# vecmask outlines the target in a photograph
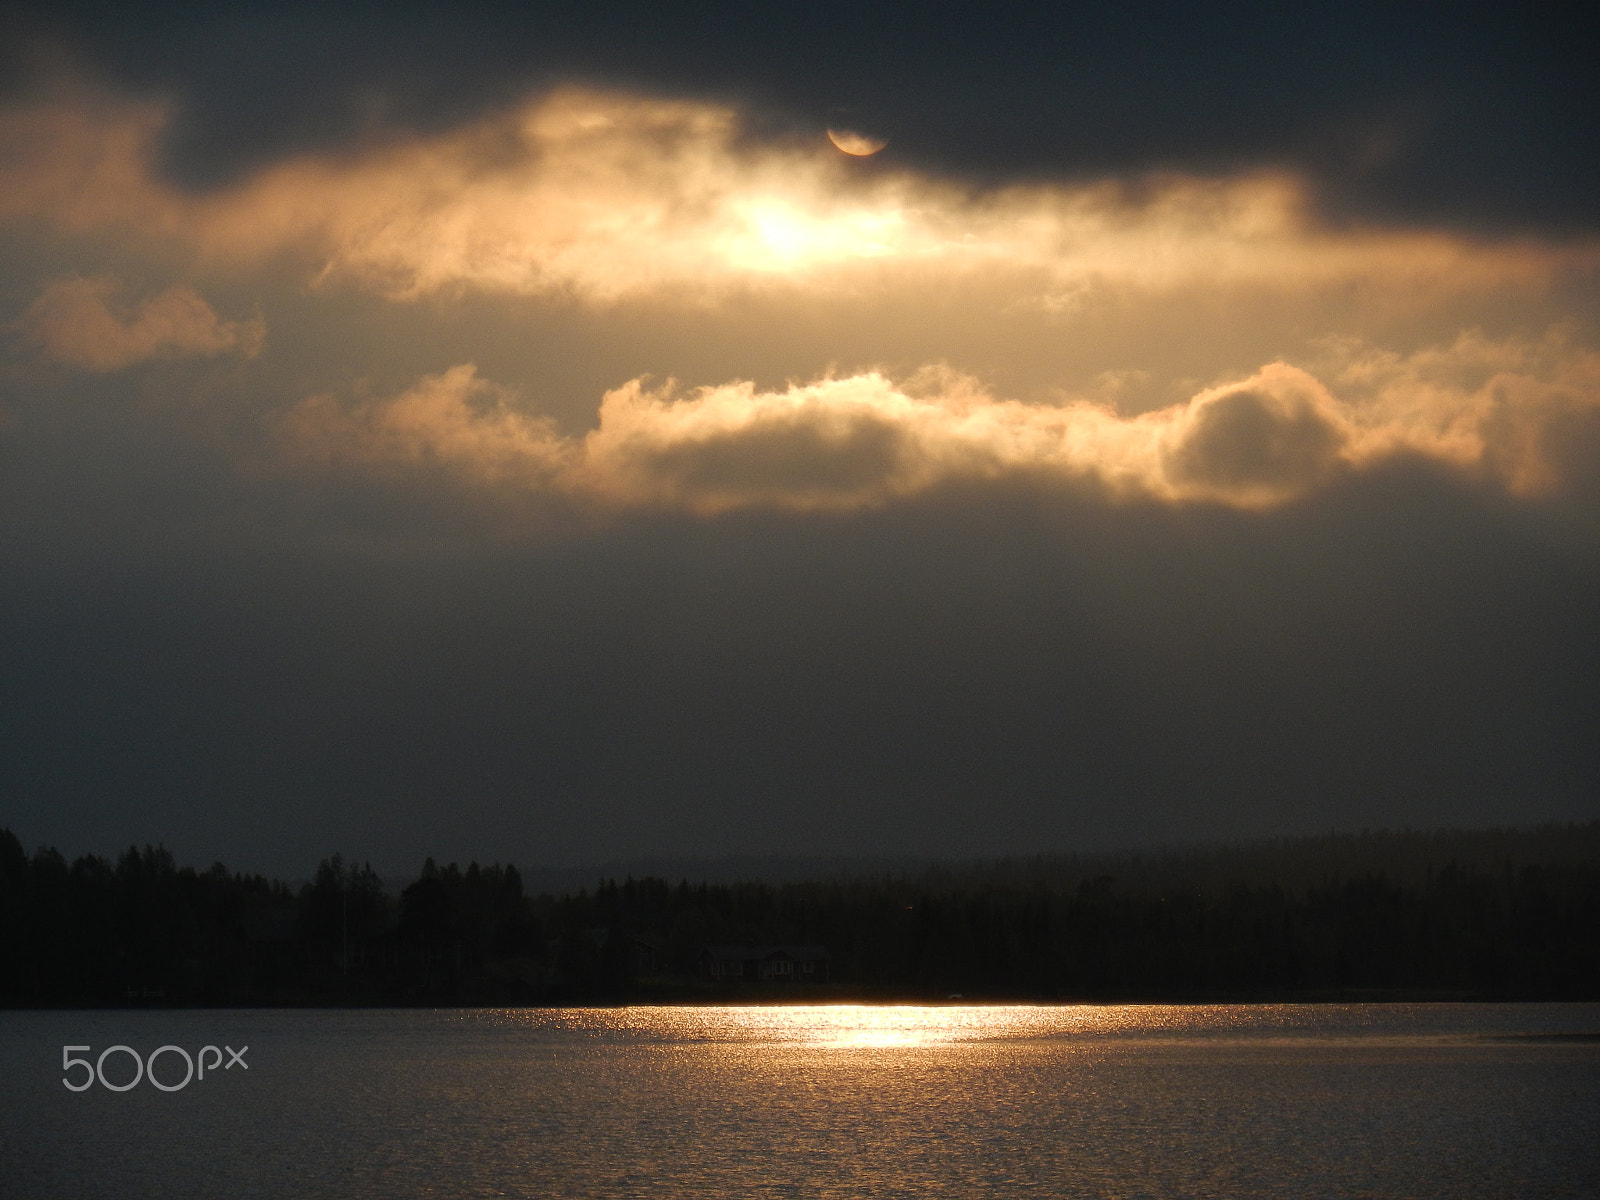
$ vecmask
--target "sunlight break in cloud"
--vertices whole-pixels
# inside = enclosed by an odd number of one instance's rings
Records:
[[[223,321],[193,289],[174,286],[127,309],[114,304],[117,282],[103,278],[76,278],[53,282],[31,305],[19,323],[24,336],[54,360],[94,372],[108,372],[156,358],[212,357],[231,352],[254,358],[265,338],[265,323],[259,318],[242,321]]]
[[[1183,404],[1131,417],[1085,401],[1051,406],[996,399],[970,378],[932,367],[899,384],[876,372],[822,380],[767,393],[741,382],[680,393],[670,384],[653,390],[637,379],[604,395],[597,428],[581,438],[562,438],[548,422],[519,413],[512,396],[460,365],[397,396],[344,408],[331,396],[314,397],[295,408],[281,427],[296,457],[333,464],[437,464],[490,483],[582,496],[606,505],[668,507],[708,514],[753,505],[803,510],[846,510],[877,505],[954,481],[1017,479],[1088,485],[1120,498],[1264,508],[1303,496],[1342,474],[1406,453],[1492,478],[1522,494],[1557,484],[1548,449],[1550,429],[1565,416],[1600,412],[1600,357],[1550,338],[1541,343],[1493,342],[1469,334],[1453,345],[1401,358],[1353,343],[1329,349],[1353,398],[1342,399],[1305,369],[1270,363],[1248,378],[1202,391]]]
[[[197,196],[167,185],[154,164],[167,116],[160,107],[58,102],[0,109],[0,220],[42,222],[65,234],[113,229],[194,248],[215,259],[247,262],[286,252],[302,257],[317,278],[350,280],[398,299],[458,290],[567,295],[596,304],[645,295],[693,304],[751,287],[846,289],[936,278],[943,286],[986,272],[1048,308],[1072,307],[1087,289],[1255,286],[1302,291],[1352,284],[1403,290],[1410,303],[1435,293],[1541,286],[1563,270],[1595,268],[1597,250],[1523,242],[1488,243],[1427,231],[1334,230],[1318,224],[1301,181],[1277,172],[1214,180],[1172,177],[1141,184],[1039,185],[976,193],[912,173],[863,173],[823,144],[756,144],[741,138],[737,113],[717,105],[567,89],[452,131],[336,155],[282,161],[229,188]]]

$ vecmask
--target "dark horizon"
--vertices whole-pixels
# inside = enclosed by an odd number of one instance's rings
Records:
[[[131,854],[169,856],[179,870],[202,872],[221,870],[233,877],[260,876],[294,890],[309,885],[331,860],[372,873],[386,895],[396,897],[430,862],[441,868],[515,868],[531,895],[563,896],[630,880],[656,879],[673,885],[794,884],[875,881],[925,882],[947,887],[953,879],[1015,884],[1044,879],[1091,878],[1110,872],[1124,879],[1177,881],[1190,886],[1296,877],[1305,879],[1381,873],[1398,880],[1415,880],[1441,864],[1516,870],[1531,864],[1600,862],[1600,820],[1472,827],[1377,827],[1079,850],[1038,849],[1030,853],[946,857],[758,854],[705,857],[640,857],[566,866],[517,859],[514,855],[466,857],[426,853],[416,863],[383,865],[356,848],[335,847],[292,872],[270,872],[219,860],[183,859],[161,840],[145,839],[107,850],[82,848],[70,853],[53,844],[29,844],[12,829],[0,826],[0,834],[15,838],[25,855],[59,855],[66,863],[95,860],[110,864]]]
[[[735,882],[651,876],[604,878],[551,894],[509,864],[437,863],[431,858],[397,890],[362,863],[331,856],[304,885],[183,866],[158,847],[132,848],[112,861],[39,852],[27,859],[11,831],[0,831],[0,1005],[27,1007],[571,1006],[596,1003],[925,1002],[931,999],[1070,1001],[1589,1000],[1600,998],[1600,821],[1581,826],[1492,831],[1380,832],[1217,847],[1153,857],[1063,857]]]

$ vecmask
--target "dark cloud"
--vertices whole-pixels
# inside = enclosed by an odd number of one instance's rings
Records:
[[[425,852],[563,863],[637,853],[840,852],[953,855],[1171,841],[1360,825],[1514,823],[1592,813],[1600,697],[1600,571],[1554,546],[1543,518],[1415,467],[1393,466],[1272,514],[1097,503],[1030,491],[947,493],[869,514],[638,520],[583,538],[354,554],[235,535],[133,553],[8,549],[3,595],[7,819],[24,834],[82,848],[161,838],[194,855],[290,871],[336,846],[401,867]]]
[[[1275,394],[1263,388],[1242,386],[1211,396],[1196,405],[1189,428],[1167,456],[1167,473],[1179,484],[1197,484],[1226,491],[1300,492],[1322,483],[1335,469],[1345,437],[1332,415],[1320,411],[1309,395]]]
[[[894,473],[903,451],[904,435],[892,422],[859,415],[830,427],[804,413],[781,420],[770,420],[748,430],[667,444],[651,454],[645,466],[671,487],[691,492],[726,493],[786,500],[869,491]]]
[[[1260,164],[1301,166],[1319,181],[1327,201],[1352,213],[1514,228],[1591,228],[1600,204],[1600,87],[1594,80],[1597,19],[1581,7],[1348,5],[1322,9],[1264,4],[1079,6],[938,4],[871,5],[826,2],[801,5],[522,4],[410,5],[380,10],[312,5],[181,4],[126,6],[89,3],[13,6],[9,22],[20,45],[46,35],[126,86],[176,95],[183,107],[167,146],[170,172],[203,187],[295,150],[334,149],[400,128],[439,128],[550,83],[574,80],[733,101],[814,134],[844,117],[892,137],[885,159],[983,179],[1179,170],[1207,172]]]

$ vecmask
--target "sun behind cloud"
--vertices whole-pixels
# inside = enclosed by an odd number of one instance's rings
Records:
[[[1281,171],[1020,185],[981,190],[913,171],[859,173],[825,148],[750,138],[731,107],[564,87],[449,129],[331,156],[293,155],[212,191],[182,190],[162,176],[159,149],[170,115],[159,106],[61,97],[0,108],[0,221],[72,238],[110,238],[237,277],[286,269],[306,291],[370,293],[428,319],[417,304],[536,297],[590,320],[624,308],[646,320],[690,312],[726,322],[752,297],[780,297],[782,319],[746,326],[750,346],[783,345],[794,327],[869,296],[879,323],[913,325],[944,305],[945,331],[980,320],[1079,343],[1116,333],[1153,357],[1151,314],[1266,313],[1301,304],[1300,347],[1361,347],[1327,366],[1280,350],[1173,377],[1164,395],[1142,407],[1064,384],[1049,397],[1021,395],[962,373],[955,355],[820,361],[776,387],[743,370],[707,387],[650,386],[635,365],[601,398],[592,427],[577,433],[524,406],[515,383],[488,380],[457,350],[388,397],[347,404],[341,380],[279,405],[273,420],[292,457],[360,469],[428,466],[508,487],[580,497],[601,507],[658,506],[706,514],[753,506],[841,511],[879,505],[957,480],[1042,479],[1091,487],[1107,497],[1268,509],[1395,455],[1418,455],[1528,493],[1552,484],[1551,423],[1600,406],[1594,353],[1575,341],[1468,334],[1450,308],[1547,294],[1600,268],[1600,243],[1476,237],[1439,230],[1326,223],[1305,180]],[[108,276],[79,276],[50,282],[18,326],[44,355],[102,374],[140,361],[258,353],[265,323],[224,320],[186,283],[123,306]],[[1323,310],[1354,314],[1367,326],[1414,324],[1419,313],[1452,335],[1403,349],[1342,330]],[[1419,355],[1465,363],[1488,344],[1499,348],[1459,380],[1426,377]],[[850,155],[882,143],[832,130],[833,142]],[[1144,362],[1105,377],[1149,377]]]
[[[1259,171],[1214,178],[1154,176],[1133,187],[1117,182],[1019,185],[981,193],[905,170],[857,179],[835,153],[743,140],[738,113],[712,104],[564,88],[450,131],[402,140],[346,157],[291,157],[224,189],[194,194],[167,183],[157,165],[169,114],[157,105],[54,100],[0,109],[0,222],[41,222],[65,235],[112,231],[245,267],[290,253],[314,264],[318,282],[347,281],[398,300],[465,292],[568,296],[596,306],[643,298],[654,303],[704,304],[771,287],[820,301],[866,288],[993,285],[1042,306],[1093,288],[1158,293],[1195,286],[1268,288],[1287,294],[1355,287],[1412,298],[1495,288],[1539,288],[1558,275],[1600,266],[1600,245],[1483,241],[1431,230],[1328,227],[1319,222],[1305,181],[1287,172]]]

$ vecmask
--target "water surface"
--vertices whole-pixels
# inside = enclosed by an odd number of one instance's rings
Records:
[[[1600,1005],[1451,1005],[769,1007],[480,1010],[13,1012],[0,1014],[0,1195],[21,1197],[254,1196],[270,1197],[607,1197],[640,1196],[1485,1197],[1600,1196],[1600,1041],[1571,1036],[1600,1031]],[[246,1063],[166,1093],[143,1081],[124,1093],[62,1086],[62,1045],[128,1045],[144,1055],[162,1045],[247,1047]],[[132,1058],[118,1052],[105,1063],[110,1083],[132,1078]],[[169,1087],[183,1077],[182,1059],[169,1051],[155,1069]]]

